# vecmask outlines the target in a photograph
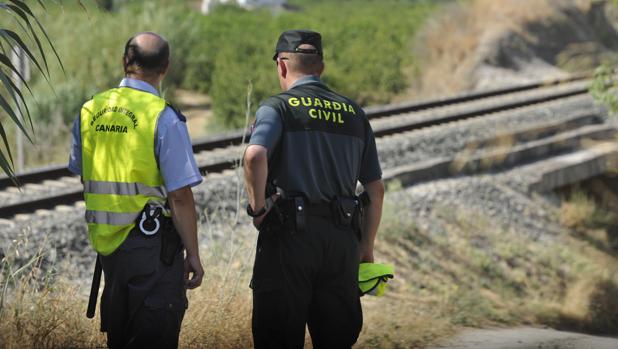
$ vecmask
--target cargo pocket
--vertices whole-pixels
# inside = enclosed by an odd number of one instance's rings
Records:
[[[169,348],[176,348],[178,344],[178,340],[182,321],[187,307],[187,303],[186,298],[181,300],[177,299],[172,300],[154,296],[156,297],[146,297],[140,310],[136,313],[131,325],[131,332],[132,336],[131,341],[134,347]]]
[[[269,229],[259,232],[252,278],[249,286],[256,292],[261,292],[270,291],[283,287],[282,280],[282,272],[280,260],[279,243],[276,232]]]

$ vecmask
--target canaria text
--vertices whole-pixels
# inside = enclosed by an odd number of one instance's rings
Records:
[[[97,132],[102,132],[121,133],[128,133],[128,128],[127,126],[117,125],[109,125],[99,124],[101,125],[96,125],[95,130]]]

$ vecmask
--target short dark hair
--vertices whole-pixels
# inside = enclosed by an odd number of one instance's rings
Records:
[[[299,72],[303,74],[311,75],[319,73],[323,67],[323,58],[321,54],[309,53],[295,53],[281,52],[279,56],[288,58],[290,69],[293,71]],[[314,47],[307,45],[302,45],[308,47],[309,49]]]
[[[163,73],[169,64],[170,49],[167,41],[156,33],[148,32],[136,34],[127,41],[124,52],[125,66],[125,73],[131,73],[134,67],[139,67],[145,74],[158,74]],[[154,35],[160,38],[160,44],[148,50],[145,49],[137,44],[136,39],[138,36],[143,34],[149,34]]]

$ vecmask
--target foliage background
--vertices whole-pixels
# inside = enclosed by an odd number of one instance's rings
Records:
[[[42,118],[54,111],[61,111],[70,121],[73,117],[72,112],[90,93],[116,85],[121,75],[119,64],[123,46],[127,38],[136,32],[148,30],[159,32],[168,38],[173,46],[174,66],[167,83],[168,88],[182,87],[212,94],[216,116],[225,126],[239,126],[243,107],[239,101],[243,99],[247,81],[252,80],[255,87],[255,102],[277,91],[278,85],[270,57],[278,34],[288,28],[309,28],[322,32],[324,38],[325,54],[328,66],[325,78],[334,88],[357,99],[363,104],[384,103],[406,87],[405,67],[415,64],[412,58],[412,35],[433,6],[427,1],[361,1],[321,2],[304,7],[309,1],[294,1],[296,10],[289,12],[272,12],[268,10],[247,11],[231,6],[221,6],[208,16],[204,16],[184,2],[148,1],[133,1],[113,13],[100,12],[93,4],[85,3],[88,10],[86,14],[77,6],[68,4],[43,15],[43,22],[54,39],[68,72],[66,81],[61,74],[54,75],[57,91],[64,103],[58,103],[51,97],[40,101],[39,113]]]
[[[279,92],[275,68],[271,58],[280,31],[292,28],[307,28],[322,32],[326,63],[324,79],[334,89],[355,99],[363,105],[388,103],[396,95],[406,90],[416,71],[414,48],[415,34],[437,4],[450,1],[408,0],[388,0],[380,1],[362,0],[328,1],[291,0],[287,10],[265,9],[250,11],[231,6],[219,6],[206,17],[199,12],[199,1],[134,0],[117,2],[112,12],[102,9],[95,0],[59,0],[48,5],[46,11],[36,5],[37,13],[59,53],[66,70],[66,76],[58,65],[50,65],[53,92],[40,74],[34,74],[31,83],[36,98],[30,101],[35,130],[35,145],[27,151],[27,165],[65,162],[71,125],[82,103],[95,93],[116,86],[122,77],[121,57],[124,44],[129,37],[140,31],[155,31],[165,36],[172,45],[173,67],[163,86],[165,97],[173,101],[175,89],[180,88],[207,94],[211,97],[214,117],[210,132],[241,127],[244,122],[244,98],[248,82],[253,82],[253,112],[264,98]]]

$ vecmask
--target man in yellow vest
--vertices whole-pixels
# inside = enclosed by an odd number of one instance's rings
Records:
[[[186,290],[200,286],[204,272],[199,258],[195,204],[191,188],[203,181],[194,159],[184,117],[161,98],[157,90],[168,71],[170,51],[167,41],[156,33],[146,32],[132,37],[126,44],[123,59],[125,77],[118,87],[98,94],[84,104],[74,125],[69,170],[82,176],[89,238],[104,272],[105,284],[101,301],[101,330],[107,333],[107,343],[110,348],[177,348],[181,322],[187,307]]]

